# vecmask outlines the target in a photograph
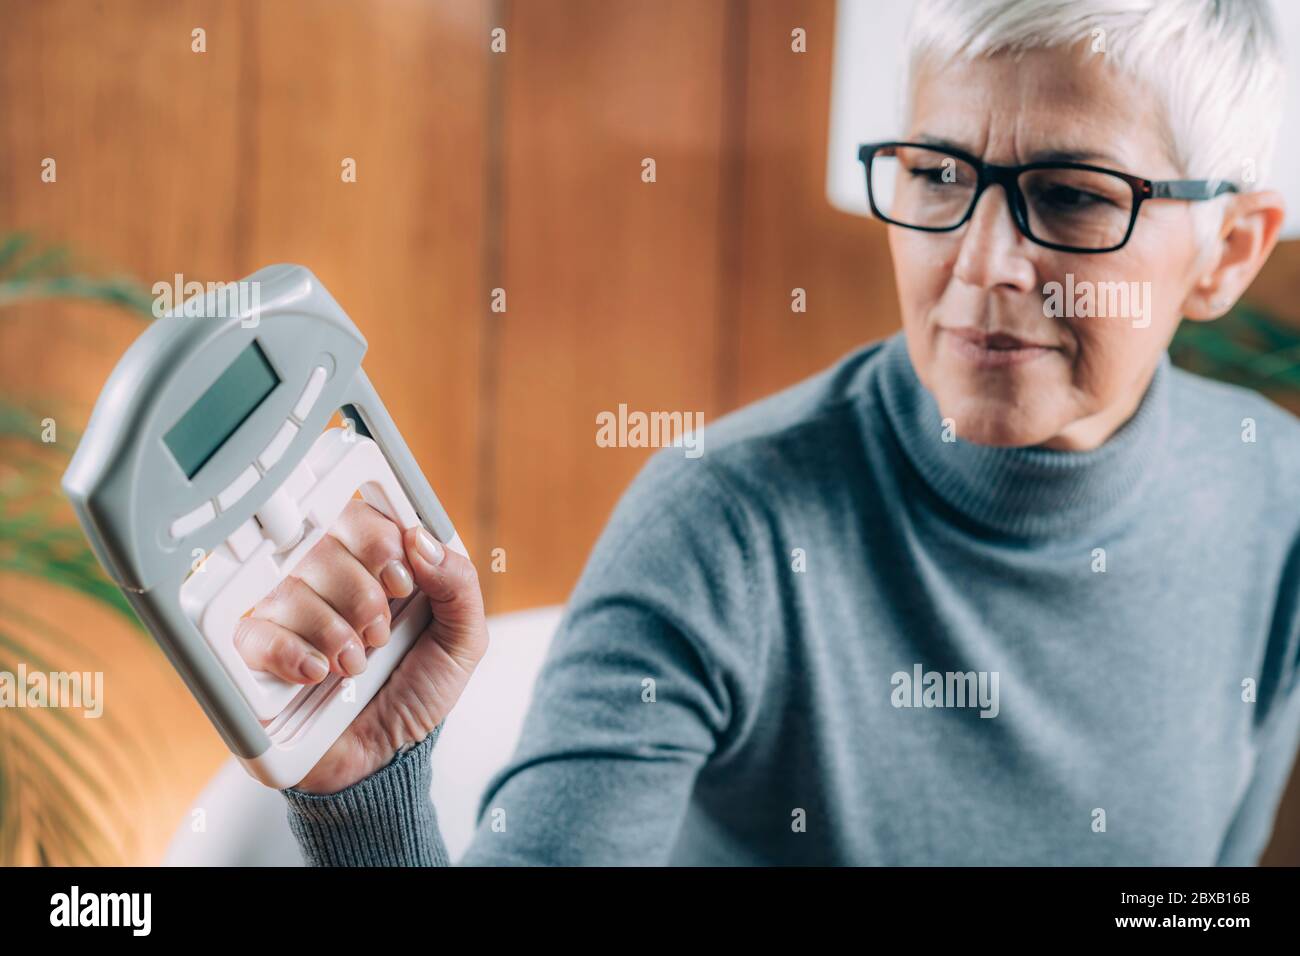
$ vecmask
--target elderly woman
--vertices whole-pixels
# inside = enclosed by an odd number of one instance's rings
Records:
[[[1300,423],[1252,392],[1171,368],[1166,349],[1180,320],[1210,321],[1227,311],[1273,250],[1284,213],[1278,194],[1256,190],[1279,122],[1280,63],[1266,4],[1250,0],[923,0],[913,21],[905,133],[861,149],[873,210],[888,226],[904,329],[851,353],[823,373],[713,424],[702,459],[663,449],[624,495],[577,586],[538,683],[517,753],[489,785],[465,864],[1249,864],[1264,850],[1300,735]],[[382,691],[305,780],[285,792],[293,830],[311,864],[447,863],[430,798],[430,749],[488,642],[470,563],[360,504],[287,586],[248,617],[238,643],[247,660],[292,680],[364,667],[363,644],[386,641],[385,597],[420,586],[435,600],[436,622]]]

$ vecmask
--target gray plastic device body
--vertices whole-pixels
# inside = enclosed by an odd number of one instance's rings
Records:
[[[152,323],[122,357],[105,385],[61,484],[98,558],[171,661],[233,754],[247,760],[265,754],[273,740],[178,601],[180,589],[191,569],[194,548],[209,553],[256,513],[303,459],[335,411],[342,408],[360,434],[376,442],[423,525],[441,541],[452,542],[456,532],[360,364],[368,343],[352,322],[308,268],[276,264],[241,281],[258,285],[261,305],[255,310],[218,318],[186,316],[181,307]],[[255,338],[281,381],[190,479],[164,442],[165,435]],[[328,371],[322,390],[282,455],[239,500],[199,527],[177,538],[170,533],[174,520],[215,499],[254,461],[290,416],[314,368]],[[215,301],[208,301],[204,317],[223,311]]]

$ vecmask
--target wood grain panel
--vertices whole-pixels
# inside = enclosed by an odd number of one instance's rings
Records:
[[[507,290],[507,313],[498,317],[500,342],[495,458],[496,520],[486,546],[505,548],[507,573],[482,572],[496,610],[564,600],[618,495],[646,458],[646,449],[596,447],[596,414],[626,403],[630,409],[714,413],[719,246],[718,225],[726,4],[688,0],[647,5],[627,0],[577,3],[515,2],[507,7],[508,51],[495,67],[504,71],[503,254],[500,285]],[[644,157],[656,159],[657,182],[641,182]]]
[[[854,347],[895,331],[901,325],[884,231],[880,224],[834,210],[825,198],[835,0],[755,0],[747,5],[747,72],[743,214],[737,228],[743,279],[737,299],[735,401],[741,405],[817,372]],[[807,53],[791,52],[791,32],[798,26],[807,32]],[[807,312],[792,312],[791,297],[794,288],[807,290]]]

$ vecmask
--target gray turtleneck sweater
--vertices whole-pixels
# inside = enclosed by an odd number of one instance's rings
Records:
[[[982,447],[945,434],[935,401],[918,381],[900,333],[851,353],[826,372],[710,425],[698,459],[671,448],[658,451],[623,497],[580,578],[537,684],[516,754],[488,785],[465,864],[995,864],[1144,865],[1254,864],[1265,846],[1300,738],[1300,422],[1251,391],[1201,379],[1161,361],[1136,414],[1098,450],[1080,452]],[[291,827],[311,865],[447,864],[430,794],[434,734],[369,777],[332,796],[285,790]]]

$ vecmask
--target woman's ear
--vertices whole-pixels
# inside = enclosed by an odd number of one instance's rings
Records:
[[[1182,314],[1189,319],[1203,321],[1217,319],[1229,310],[1254,279],[1276,245],[1285,215],[1285,204],[1282,195],[1274,190],[1262,190],[1233,196],[1226,210],[1223,223],[1199,278],[1183,303]]]

